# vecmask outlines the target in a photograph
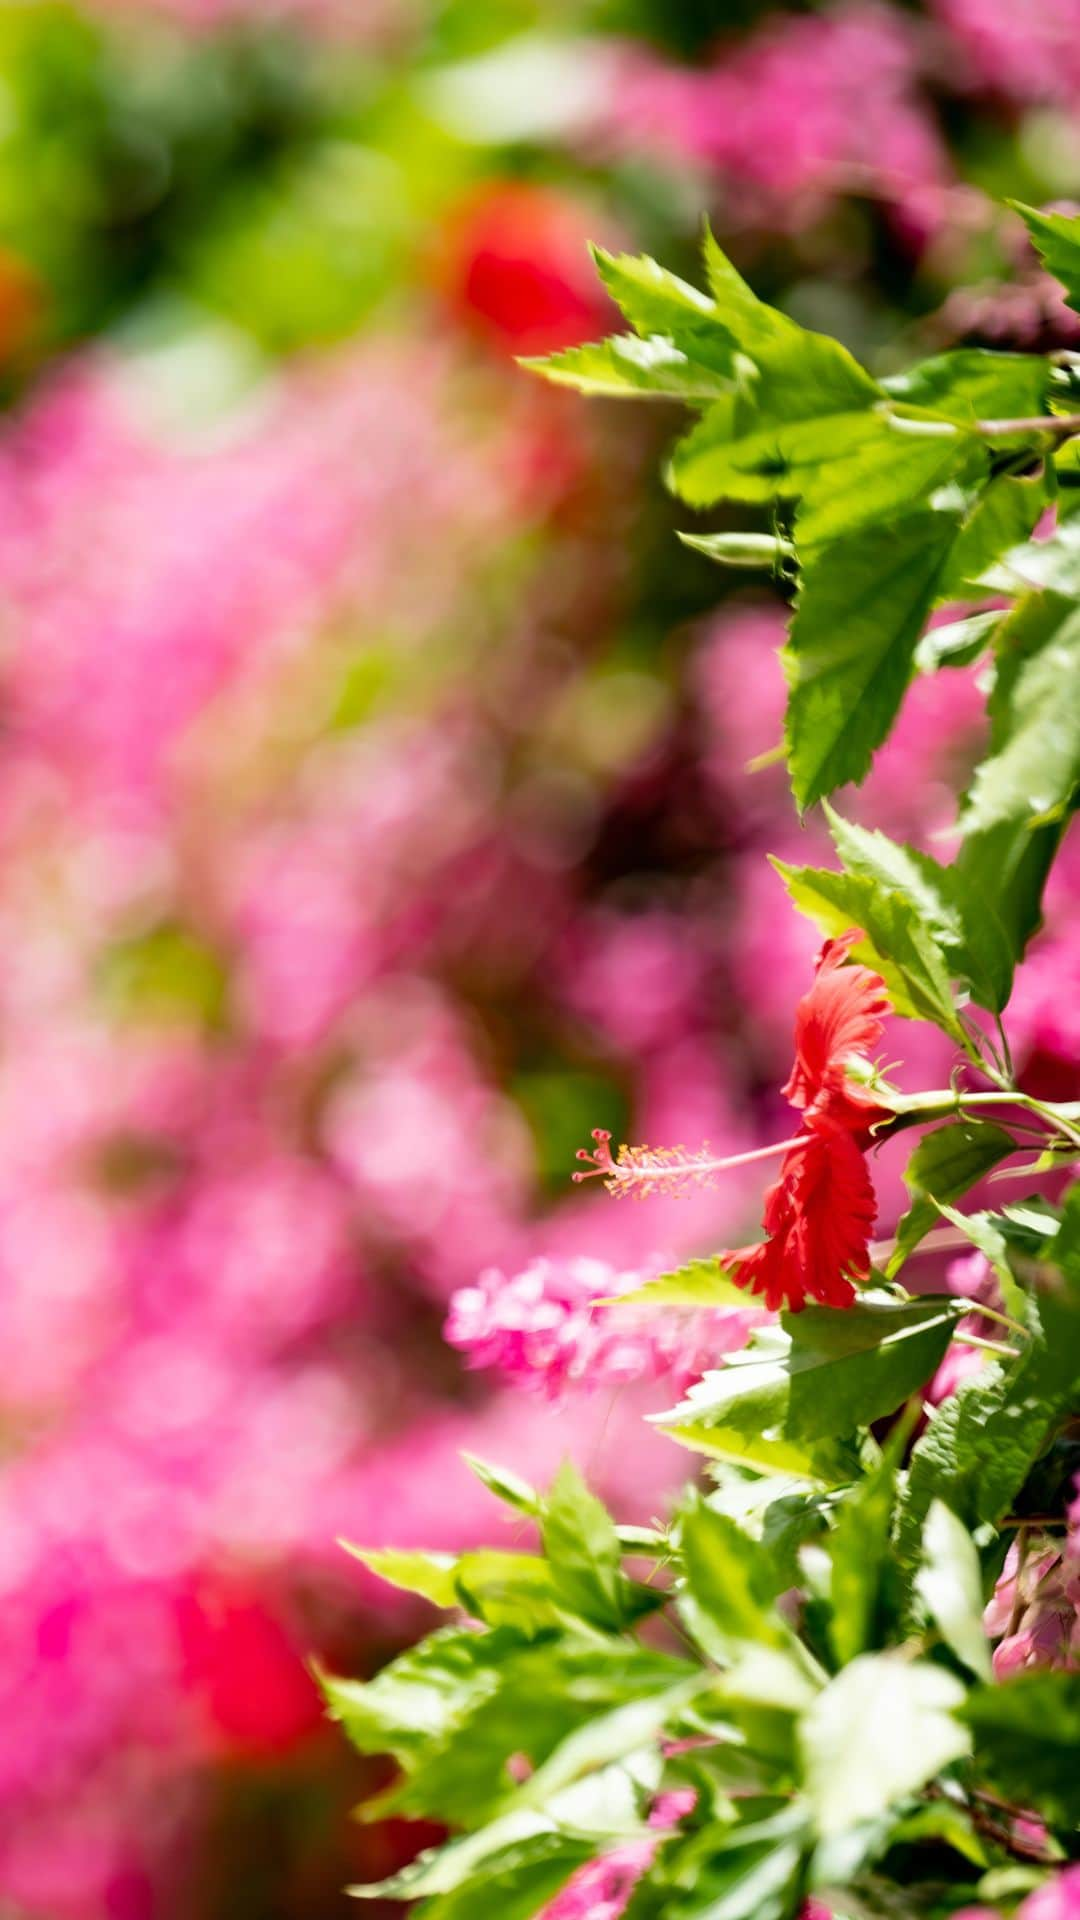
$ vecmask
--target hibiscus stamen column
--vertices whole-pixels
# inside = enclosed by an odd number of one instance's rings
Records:
[[[699,1150],[689,1151],[683,1147],[661,1148],[620,1146],[617,1157],[611,1154],[611,1132],[600,1128],[593,1130],[594,1149],[578,1149],[577,1160],[591,1163],[588,1170],[577,1170],[570,1176],[575,1183],[598,1177],[603,1179],[608,1190],[615,1195],[681,1191],[687,1184],[708,1183],[718,1173],[773,1158],[809,1144],[810,1134],[802,1134],[752,1150],[721,1158],[710,1157],[707,1143]]]
[[[893,1109],[848,1073],[851,1065],[869,1066],[869,1053],[882,1036],[884,1014],[891,1010],[882,978],[865,967],[849,963],[850,950],[865,936],[854,927],[822,947],[811,987],[795,1009],[795,1062],[783,1093],[803,1118],[799,1134],[774,1145],[723,1159],[682,1149],[622,1148],[613,1158],[607,1130],[594,1130],[594,1150],[580,1149],[577,1157],[591,1165],[573,1176],[577,1180],[601,1176],[611,1193],[680,1192],[729,1169],[782,1154],[779,1174],[765,1194],[762,1222],[766,1238],[755,1245],[721,1252],[717,1257],[732,1281],[762,1298],[769,1309],[799,1310],[810,1299],[834,1307],[849,1307],[855,1299],[853,1281],[868,1278],[876,1202],[865,1158],[875,1130],[893,1118]]]

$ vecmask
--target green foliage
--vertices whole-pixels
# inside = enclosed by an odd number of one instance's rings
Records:
[[[1070,526],[1047,548],[1028,539],[1053,489],[1049,363],[1034,356],[966,349],[937,356],[878,383],[839,345],[760,302],[708,234],[705,243],[706,295],[645,258],[596,256],[604,281],[634,332],[534,364],[545,377],[592,392],[681,397],[702,411],[669,462],[670,485],[690,506],[711,507],[727,499],[793,516],[791,540],[772,533],[701,535],[702,549],[732,564],[796,565],[797,594],[785,662],[789,691],[785,738],[795,800],[804,809],[865,774],[897,715],[913,672],[969,657],[993,637],[1003,663],[991,756],[974,782],[962,823],[973,838],[1008,821],[1030,827],[1067,809],[1078,778],[1077,724],[1071,701],[1056,701],[1051,688],[1078,684],[1069,605],[1045,644],[1013,670],[998,618],[979,615],[942,641],[922,636],[934,604],[999,587],[1023,599],[1030,587],[1051,583],[1075,600],[1080,580]],[[1059,215],[1024,215],[1070,284],[1078,223]],[[1031,908],[998,914],[1014,962],[1030,930]],[[993,976],[994,1008],[1012,971],[999,954]],[[1039,456],[1025,465],[1024,434]]]
[[[746,1294],[726,1274],[720,1262],[715,1259],[695,1259],[618,1297],[622,1306],[639,1305],[659,1309],[685,1307],[719,1307],[746,1308]]]
[[[869,770],[874,751],[889,734],[913,671],[915,649],[935,598],[937,584],[956,533],[956,521],[949,515],[920,513],[873,531],[847,530],[806,563],[784,660],[789,690],[786,737],[794,797],[803,810],[848,782],[861,782]]]
[[[904,1096],[862,1062],[887,1117],[878,1135],[920,1127],[904,1176],[911,1196],[888,1263],[848,1308],[781,1313],[653,1422],[708,1463],[706,1492],[691,1488],[656,1527],[619,1527],[569,1465],[546,1492],[478,1461],[478,1477],[539,1535],[537,1550],[448,1555],[363,1550],[370,1569],[469,1622],[446,1626],[364,1684],[325,1679],[328,1706],[361,1751],[390,1754],[400,1777],[373,1806],[444,1822],[452,1836],[390,1882],[358,1892],[419,1901],[423,1920],[523,1920],[540,1912],[582,1863],[647,1836],[626,1920],[795,1920],[811,1889],[840,1914],[946,1916],[983,1898],[1011,1903],[1055,1860],[1080,1854],[1080,1680],[1055,1669],[995,1682],[982,1615],[1011,1539],[1063,1517],[1080,1453],[1080,1187],[975,1211],[970,1192],[1035,1139],[1035,1171],[1080,1159],[1080,1103],[1048,1104],[1017,1088],[1008,1054],[1007,1004],[1080,779],[1080,523],[1066,514],[1049,540],[1030,534],[1076,460],[1055,405],[1062,372],[1038,356],[958,350],[876,381],[845,349],[762,303],[707,234],[704,292],[641,257],[597,255],[598,270],[632,331],[542,363],[544,377],[589,393],[684,400],[698,416],[669,461],[672,487],[691,506],[741,503],[740,525],[682,537],[718,563],[772,571],[792,601],[785,748],[799,809],[823,803],[839,867],[777,866],[794,903],[828,936],[859,930],[853,956],[881,974],[896,1012],[937,1025],[959,1053],[948,1086]],[[959,849],[949,864],[852,823],[827,798],[865,775],[901,709],[911,678],[985,657],[990,743],[958,810]],[[905,1293],[895,1276],[939,1223],[988,1256],[1001,1304]],[[604,1306],[633,1312],[744,1309],[749,1303],[720,1258],[699,1257]],[[1047,262],[1080,297],[1080,219],[1024,213]],[[954,1340],[992,1349],[939,1406],[928,1387]],[[693,1787],[670,1831],[646,1824],[660,1793]],[[934,608],[954,600],[977,605],[928,632]],[[1022,1838],[1020,1814],[1046,1822],[1046,1843]]]
[[[851,927],[861,928],[863,936],[854,949],[855,956],[882,975],[894,1010],[907,1018],[931,1020],[961,1045],[965,1041],[951,989],[944,951],[932,929],[904,895],[868,874],[793,867],[773,860],[795,906],[831,938]]]
[[[915,1591],[952,1652],[977,1676],[990,1679],[990,1653],[982,1622],[982,1573],[977,1549],[966,1527],[943,1501],[936,1498],[931,1504],[923,1532],[922,1559],[915,1578]]]
[[[999,678],[992,707],[993,729],[990,755],[977,770],[962,819],[968,832],[985,831],[1006,823],[1029,828],[1060,819],[1071,806],[1080,775],[1080,608],[1047,602],[1040,636],[1020,650],[1005,652],[1006,633],[999,631]]]
[[[914,1449],[909,1470],[900,1529],[901,1545],[910,1553],[935,1497],[941,1497],[967,1525],[996,1524],[1006,1515],[1058,1426],[1080,1397],[1080,1305],[1046,1291],[1029,1303],[1034,1326],[1008,1370],[996,1363],[987,1366],[934,1413],[927,1430]]]
[[[980,1689],[969,1697],[960,1711],[973,1736],[975,1773],[1022,1806],[1044,1808],[1052,1821],[1066,1828],[1080,1828],[1080,1774],[1075,1763],[1080,1744],[1080,1675],[1029,1671],[1005,1685]]]
[[[1075,308],[1080,300],[1080,217],[1058,213],[1044,213],[1016,201],[1016,206],[1046,267],[1064,286],[1069,305]]]
[[[828,1839],[887,1811],[964,1752],[969,1744],[954,1714],[964,1701],[964,1688],[954,1676],[928,1661],[909,1661],[896,1653],[864,1654],[851,1661],[818,1697],[803,1722],[802,1737],[807,1793],[820,1834]]]
[[[951,976],[965,986],[979,1005],[996,1012],[1006,1006],[1011,989],[1015,956],[991,902],[972,886],[958,866],[942,866],[926,853],[891,841],[882,831],[868,831],[843,818],[826,804],[825,811],[836,850],[847,874],[860,875],[905,900],[939,949]]]
[[[567,349],[542,361],[524,359],[523,366],[542,372],[546,378],[592,396],[703,400],[730,391],[734,370],[733,352],[713,352],[712,359],[721,361],[719,366],[700,363],[662,334],[647,334],[643,337],[623,334],[595,344]]]
[[[965,426],[989,418],[1031,417],[1044,411],[1051,374],[1047,360],[1032,355],[967,348],[944,353],[923,361],[881,382],[882,388],[898,403],[939,414]]]
[[[961,1118],[924,1135],[912,1154],[903,1177],[913,1197],[911,1206],[898,1223],[894,1248],[886,1271],[892,1278],[925,1235],[939,1219],[939,1203],[948,1202],[964,1194],[1015,1148],[1013,1137],[1003,1129],[986,1120]]]
[[[745,1352],[734,1355],[720,1372],[707,1373],[679,1406],[655,1418],[681,1444],[718,1457],[825,1479],[849,1477],[851,1461],[847,1445],[857,1430],[893,1412],[932,1373],[945,1352],[959,1309],[954,1299],[899,1300],[865,1298],[849,1310],[813,1309],[782,1316],[781,1324],[758,1335]]]
[[[544,1549],[559,1602],[568,1612],[599,1628],[616,1632],[656,1605],[658,1596],[627,1579],[621,1570],[621,1550],[616,1530],[606,1511],[569,1463],[564,1464],[543,1509],[541,1523]]]
[[[728,1661],[743,1643],[789,1650],[794,1637],[774,1610],[770,1560],[766,1548],[752,1542],[734,1520],[703,1501],[691,1499],[683,1515],[679,1542],[686,1587],[682,1605],[694,1625],[695,1637],[716,1657]]]

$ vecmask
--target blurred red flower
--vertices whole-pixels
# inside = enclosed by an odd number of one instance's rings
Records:
[[[545,353],[579,343],[609,329],[617,319],[600,286],[587,249],[596,229],[583,206],[551,189],[527,182],[487,183],[469,196],[451,217],[437,265],[439,282],[457,319],[512,354]]]
[[[321,1701],[298,1647],[282,1622],[259,1597],[232,1583],[203,1583],[180,1599],[176,1612],[186,1685],[205,1713],[210,1744],[216,1752],[237,1759],[261,1760],[281,1757],[309,1738],[323,1723]]]

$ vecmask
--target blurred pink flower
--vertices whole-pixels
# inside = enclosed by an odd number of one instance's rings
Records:
[[[1025,103],[1073,103],[1080,92],[1080,7],[1075,0],[1026,0],[1022,11],[1009,0],[932,0],[932,10],[950,35],[950,76],[953,83],[972,89],[982,88]]]
[[[658,1844],[655,1840],[644,1839],[624,1843],[578,1870],[556,1898],[541,1910],[538,1920],[620,1920],[636,1885],[652,1864]],[[693,1810],[697,1797],[694,1789],[677,1789],[659,1794],[654,1801],[648,1817],[648,1825],[661,1831],[673,1828]]]
[[[1080,1920],[1080,1866],[1073,1866],[1065,1869],[1027,1897],[1019,1911],[1020,1920]]]
[[[618,152],[638,152],[713,168],[729,191],[734,214],[747,223],[768,219],[796,229],[812,220],[832,198],[848,193],[876,195],[902,209],[918,230],[931,230],[941,218],[942,192],[949,179],[948,161],[929,114],[918,95],[918,42],[905,17],[873,0],[852,0],[811,19],[779,14],[704,70],[666,66],[654,56],[626,44],[612,62],[609,101],[593,135]],[[868,89],[876,102],[872,127],[862,111]]]
[[[725,1354],[744,1347],[753,1327],[767,1317],[754,1309],[675,1310],[600,1304],[637,1288],[661,1268],[623,1274],[599,1261],[579,1258],[558,1262],[541,1258],[510,1279],[493,1269],[453,1296],[445,1334],[450,1343],[467,1354],[471,1366],[495,1366],[512,1379],[558,1398],[570,1386],[593,1388],[669,1377],[676,1392]]]

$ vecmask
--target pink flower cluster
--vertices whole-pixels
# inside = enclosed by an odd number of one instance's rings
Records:
[[[776,14],[740,45],[723,48],[713,64],[700,69],[666,66],[639,48],[621,47],[613,64],[606,109],[594,136],[613,146],[708,168],[730,192],[731,213],[750,224],[766,219],[796,230],[818,215],[826,203],[846,193],[878,198],[902,210],[913,230],[931,230],[939,221],[951,170],[926,104],[919,96],[919,41],[905,14],[872,0],[850,0],[814,17]],[[874,99],[874,115],[864,112],[867,97]]]
[[[540,1257],[510,1279],[497,1270],[483,1271],[476,1284],[454,1293],[445,1335],[477,1367],[494,1366],[515,1383],[542,1389],[550,1398],[561,1398],[568,1387],[598,1388],[666,1378],[677,1392],[722,1356],[744,1346],[752,1328],[768,1316],[753,1309],[660,1310],[646,1306],[619,1307],[617,1297],[644,1284],[650,1271],[623,1273],[598,1260],[581,1257],[556,1261]]]
[[[509,387],[490,427],[456,410],[454,361],[407,341],[348,350],[259,385],[224,415],[171,412],[150,365],[89,356],[48,384],[0,438],[0,580],[8,616],[1,785],[0,1332],[9,1355],[0,1402],[11,1445],[0,1479],[0,1891],[33,1915],[82,1920],[124,1887],[132,1920],[153,1914],[155,1879],[199,1815],[198,1772],[221,1754],[272,1757],[315,1737],[298,1583],[332,1597],[352,1575],[328,1567],[334,1537],[453,1546],[490,1528],[490,1502],[450,1461],[463,1444],[543,1476],[575,1436],[623,1512],[649,1512],[678,1464],[628,1410],[596,1454],[606,1407],[456,1406],[460,1385],[439,1356],[439,1318],[453,1294],[452,1338],[471,1355],[561,1397],[573,1384],[682,1382],[746,1340],[753,1311],[656,1316],[595,1304],[638,1282],[643,1225],[668,1266],[751,1225],[756,1186],[650,1201],[648,1215],[571,1195],[535,1224],[532,1138],[506,1086],[505,1041],[479,1009],[500,1000],[632,1086],[635,1136],[712,1141],[727,1154],[756,1143],[740,1090],[781,1079],[790,1042],[780,985],[754,970],[748,888],[787,805],[771,774],[747,815],[722,777],[724,689],[752,681],[778,703],[777,616],[738,612],[701,637],[704,701],[694,809],[677,796],[674,723],[663,707],[624,763],[613,758],[588,672],[565,653],[566,593],[583,546],[516,584],[523,615],[493,624],[478,589],[515,529],[564,538],[546,517],[587,469],[587,441],[570,464],[551,415]],[[695,885],[654,905],[582,888],[579,862],[607,810],[667,809],[698,863]],[[898,809],[965,721],[964,676],[939,682],[949,713],[915,742],[889,790]],[[558,582],[557,646],[544,642],[548,582]],[[437,640],[445,628],[472,636],[448,661]],[[579,743],[580,770],[568,787],[566,738]]]
[[[1011,1546],[984,1618],[986,1632],[997,1642],[993,1657],[994,1672],[1000,1679],[1025,1668],[1046,1666],[1080,1671],[1080,1495],[1068,1509],[1066,1533],[1055,1538],[1036,1528],[1024,1529]]]
[[[1027,0],[1021,9],[1010,0],[933,0],[933,10],[961,56],[960,78],[970,89],[983,88],[1020,103],[1074,104],[1080,90],[1080,8],[1075,0]]]
[[[438,1305],[488,1260],[528,1257],[531,1145],[467,998],[448,984],[468,955],[500,963],[511,992],[530,980],[573,909],[557,816],[535,807],[504,828],[497,804],[530,648],[498,625],[511,660],[476,702],[467,650],[444,663],[437,636],[462,625],[482,647],[491,553],[543,524],[564,483],[548,471],[548,419],[509,393],[484,427],[453,398],[459,370],[446,355],[405,341],[367,345],[261,382],[228,412],[171,409],[151,365],[86,356],[43,387],[0,437],[0,580],[5,608],[4,749],[0,762],[0,919],[6,958],[0,990],[0,1333],[8,1360],[0,1390],[0,1903],[53,1920],[156,1914],[158,1879],[190,1857],[206,1767],[270,1763],[317,1738],[318,1703],[302,1661],[358,1578],[332,1546],[336,1536],[454,1546],[490,1533],[493,1505],[456,1459],[466,1443],[545,1477],[572,1441],[593,1452],[602,1420],[585,1406],[567,1426],[491,1399],[464,1409],[439,1345]],[[632,1423],[595,1458],[619,1504],[647,1511],[664,1478],[663,1449]],[[303,1593],[321,1595],[318,1629]]]

